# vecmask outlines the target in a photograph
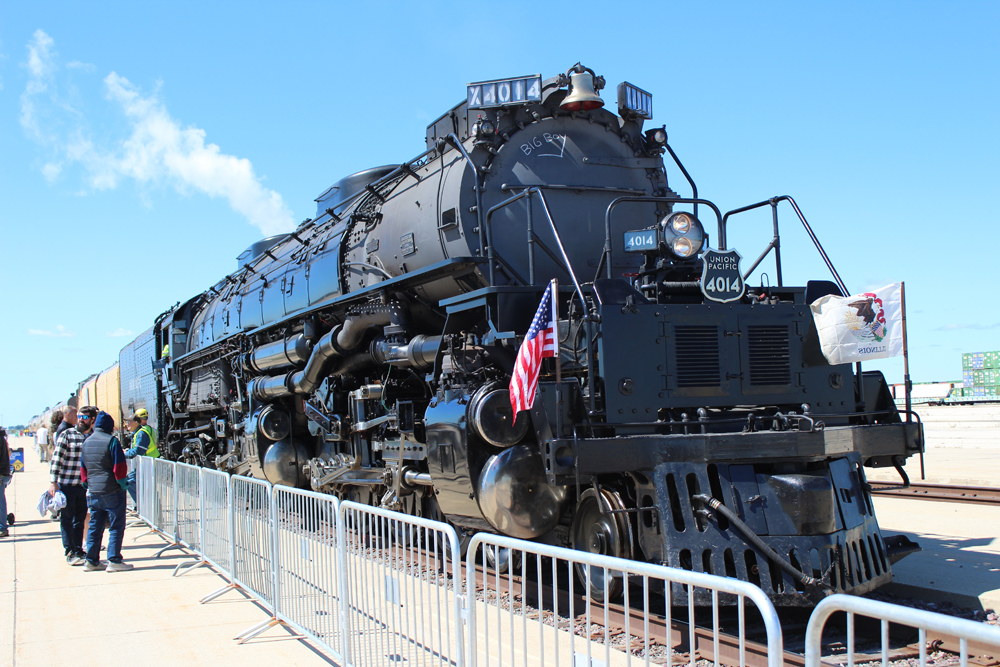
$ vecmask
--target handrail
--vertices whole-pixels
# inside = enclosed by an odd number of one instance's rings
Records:
[[[563,267],[572,279],[577,293],[582,303],[586,303],[582,290],[568,257],[541,188],[537,187],[530,187],[490,208],[487,212],[486,217],[487,238],[491,239],[492,216],[496,211],[524,198],[528,198],[529,270],[529,282],[534,285],[534,254],[533,243],[539,243],[552,257],[553,255],[534,234],[530,202],[532,196],[537,194],[539,198],[562,257]],[[495,284],[494,255],[494,249],[491,241],[487,248],[487,254],[490,284]]]
[[[472,160],[461,141],[456,134],[452,133],[447,136],[446,141],[450,143],[459,151],[466,162],[473,171],[475,182],[477,227],[479,231],[480,239],[480,248],[487,247],[492,247],[492,242],[488,233],[484,231],[482,215],[482,192],[483,188],[482,177],[482,171]],[[445,152],[441,150],[442,157]],[[492,262],[490,269],[492,273]],[[491,275],[491,285],[493,282]]]
[[[721,212],[715,204],[707,200],[696,198],[646,197],[619,197],[611,202],[606,209],[605,224],[605,247],[601,262],[607,257],[607,277],[612,279],[611,212],[619,203],[652,203],[659,202],[675,204],[703,204],[709,206],[715,213],[717,217],[719,236],[719,250],[726,250],[725,230]]]
[[[780,270],[780,241],[778,232],[777,209],[777,204],[783,201],[788,201],[799,218],[841,291],[843,296],[851,296],[849,291],[797,204],[791,196],[783,195],[727,212],[721,222],[723,233],[730,216],[768,205],[772,206],[772,213],[774,229],[774,237],[765,250],[744,277],[744,281],[774,247],[776,254],[776,265],[778,273],[778,284],[781,285]],[[859,404],[864,404],[864,395],[862,365],[860,361],[856,363],[857,389],[857,396]]]
[[[773,247],[776,252],[776,263],[778,274],[778,285],[781,286],[780,249],[780,243],[778,231],[777,210],[777,204],[786,200],[793,208],[826,265],[835,279],[844,296],[849,296],[850,293],[823,247],[795,201],[791,196],[783,195],[727,212],[722,219],[722,228],[724,234],[729,217],[733,215],[769,205],[772,207],[774,237],[765,250],[744,277],[748,277],[766,256]]]

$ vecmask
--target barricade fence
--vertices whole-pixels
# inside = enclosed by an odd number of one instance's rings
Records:
[[[152,525],[172,542],[176,542],[176,499],[175,472],[176,464],[159,458],[152,459],[153,477],[152,510]]]
[[[688,630],[687,647],[696,647],[695,606],[687,600],[710,600],[712,623],[712,653],[718,665],[720,652],[720,595],[730,595],[738,614],[739,666],[746,664],[746,603],[754,605],[766,630],[769,667],[782,667],[783,647],[780,623],[772,603],[758,586],[740,580],[545,545],[482,532],[472,538],[466,557],[468,616],[468,643],[472,664],[503,665],[649,664],[655,647],[651,644],[651,615],[663,619],[664,628],[671,628],[675,606],[686,606]],[[613,625],[622,630],[612,635]],[[693,663],[695,651],[689,648]]]
[[[201,510],[200,514],[202,557],[215,568],[228,577],[232,570],[232,540],[231,536],[232,526],[230,512],[231,478],[227,473],[200,467]]]
[[[199,467],[178,463],[175,466],[174,475],[176,479],[176,517],[175,521],[177,541],[182,545],[197,553],[201,554],[201,507]]]
[[[706,647],[704,633],[696,639],[695,604],[711,608],[699,613],[699,620],[711,615],[711,655],[716,666],[720,665],[720,602],[737,610],[739,652],[725,664],[746,665],[747,610],[764,626],[769,667],[782,667],[784,656],[781,628],[773,605],[760,588],[736,579],[582,552],[493,534],[474,534],[463,547],[455,528],[445,523],[336,499],[331,496],[159,459],[137,460],[138,516],[171,543],[183,545],[229,580],[229,585],[203,598],[203,603],[237,587],[261,603],[271,617],[237,636],[242,643],[279,622],[300,632],[343,664],[357,667],[388,664],[469,666],[484,665],[601,665],[678,664],[665,646],[654,656],[650,623],[662,623],[669,633],[675,610],[685,608],[688,662],[691,666]],[[883,619],[883,666],[887,661],[889,622],[919,627],[922,646],[929,631],[945,634],[960,645],[964,667],[970,644],[1000,647],[1000,630],[980,624],[872,600],[836,595],[824,600],[813,613],[807,630],[806,667],[820,667],[821,639],[826,620],[835,612],[848,612],[849,653],[853,655],[853,614]]]
[[[344,584],[337,535],[339,504],[335,497],[276,485],[273,490],[274,524],[274,540],[276,547],[277,599],[276,604],[280,618],[303,634],[323,645],[341,660],[344,656],[343,639],[343,618],[347,611],[340,602],[344,599],[342,588]]]
[[[986,647],[993,656],[1000,647],[1000,630],[988,625],[932,612],[888,603],[845,595],[832,595],[819,603],[810,617],[806,633],[805,667],[821,667],[822,647],[822,635],[827,622],[834,613],[845,612],[847,616],[847,667],[854,667],[854,627],[856,615],[878,620],[881,624],[881,659],[883,667],[889,663],[890,637],[890,624],[902,625],[918,630],[919,658],[919,667],[925,667],[928,663],[927,649],[930,632],[936,633],[935,641],[946,638],[959,645],[953,648],[958,651],[961,667],[967,667],[971,650]]]
[[[459,540],[455,529],[448,524],[345,501],[340,508],[340,552],[343,558],[344,594],[350,609],[345,629],[349,636],[348,656],[357,665],[384,665],[399,662],[412,665],[449,664],[465,665],[462,631],[463,605]]]

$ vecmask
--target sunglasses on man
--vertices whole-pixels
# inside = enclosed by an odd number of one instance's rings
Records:
[[[89,415],[83,414],[78,414],[77,417],[80,420],[91,420],[93,417]]]

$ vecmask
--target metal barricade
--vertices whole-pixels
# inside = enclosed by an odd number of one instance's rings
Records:
[[[201,549],[201,539],[200,516],[201,508],[199,467],[176,462],[175,466],[176,486],[176,536],[179,543],[195,552],[200,553]]]
[[[727,595],[737,610],[738,654],[733,663],[746,666],[746,606],[751,602],[762,619],[766,631],[769,667],[782,667],[783,641],[779,620],[773,605],[760,588],[739,580],[535,543],[503,536],[479,533],[472,538],[466,556],[469,665],[628,665],[651,664],[651,622],[663,622],[668,638],[673,622],[673,607],[687,606],[687,623],[686,651],[693,666],[697,657],[713,656],[716,667],[720,664],[720,595]],[[711,636],[704,636],[696,630],[695,607],[686,601],[706,597],[711,601]]]
[[[136,471],[137,496],[138,502],[137,513],[140,519],[146,523],[153,531],[157,528],[154,516],[155,502],[154,504],[155,493],[153,477],[154,470],[153,459],[141,456],[135,459]]]
[[[228,577],[232,575],[232,541],[230,503],[230,477],[227,473],[200,467],[200,487],[202,500],[201,509],[201,552],[204,559],[218,571]]]
[[[455,530],[447,524],[344,501],[340,506],[339,523],[344,597],[347,601],[345,659],[355,667],[398,663],[412,665],[452,664],[460,667],[465,664],[461,624],[463,604],[459,542]]]
[[[182,575],[209,562],[202,557],[202,508],[200,467],[179,463],[175,463],[176,508],[175,515],[176,534],[178,544],[187,548],[199,559],[193,563],[180,563],[174,568],[173,576]]]
[[[176,521],[175,508],[176,494],[174,474],[175,463],[159,458],[152,459],[153,467],[153,481],[152,518],[157,530],[172,542],[176,544]]]
[[[847,612],[847,667],[854,667],[854,651],[855,647],[854,620],[855,614],[881,620],[881,655],[883,667],[889,662],[889,623],[895,623],[918,629],[919,641],[919,663],[922,667],[927,664],[927,645],[930,638],[957,644],[961,667],[967,667],[969,655],[981,646],[990,647],[990,653],[995,655],[995,649],[1000,648],[1000,629],[984,624],[879,601],[838,594],[829,597],[820,602],[812,613],[807,627],[805,661],[806,667],[821,667],[822,634],[827,621],[834,612]]]
[[[339,504],[334,496],[275,485],[273,492],[274,537],[276,548],[276,611],[280,619],[326,648],[339,660],[343,659],[343,634],[345,609],[342,604],[342,564],[339,556],[337,527]]]
[[[241,643],[253,637],[279,622],[277,618],[274,594],[275,570],[275,558],[273,536],[272,495],[271,486],[268,482],[234,475],[231,479],[230,506],[231,510],[233,557],[232,582],[261,602],[272,614],[270,619],[247,630],[237,636]]]

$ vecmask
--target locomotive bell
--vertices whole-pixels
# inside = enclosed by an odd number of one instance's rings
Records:
[[[569,91],[559,108],[570,111],[593,110],[604,106],[604,102],[596,92],[594,86],[594,79],[591,73],[585,71],[578,73],[572,73]]]

